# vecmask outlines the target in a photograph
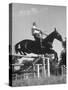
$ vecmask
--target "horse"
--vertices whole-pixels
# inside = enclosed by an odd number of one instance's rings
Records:
[[[66,63],[66,52],[67,54],[66,49],[66,40],[62,42],[63,50],[61,51],[59,65],[58,63],[59,67],[64,66],[66,67],[67,66]]]
[[[55,38],[56,39],[60,41],[62,41],[62,37],[57,31],[55,27],[55,30],[51,33],[45,38],[42,40],[43,49],[42,47],[41,49],[40,41],[41,40],[37,38],[37,41],[33,40],[26,39],[21,41],[15,45],[15,52],[18,53],[19,52],[22,56],[22,54],[26,55],[28,53],[43,54],[47,54],[45,53],[51,54],[55,54],[56,57],[57,55],[56,51],[52,49],[52,44]]]
[[[66,66],[67,68],[66,59],[66,40],[64,41],[62,41],[62,45],[63,49],[60,54],[60,58],[57,64],[56,66],[55,64],[55,68],[54,66],[56,73],[56,75],[61,75],[63,73],[61,72],[65,72],[64,75],[66,72]],[[63,69],[64,71],[61,70]]]

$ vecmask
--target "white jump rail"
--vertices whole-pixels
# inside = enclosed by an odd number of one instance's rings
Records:
[[[43,59],[43,65],[42,64],[36,64],[38,60],[39,61],[40,58],[40,55],[39,58],[37,58],[37,60],[33,64],[34,67],[37,66],[37,77],[40,78],[40,69],[43,68],[44,75],[46,77],[46,69],[45,66],[46,64],[45,64],[45,61],[47,59],[47,71],[48,71],[48,74],[47,73],[48,77],[50,77],[50,57],[45,57],[44,55],[41,55],[41,57]],[[12,64],[12,66],[23,66],[24,64]],[[28,56],[23,56],[27,58],[32,58]],[[28,71],[32,66],[29,67],[26,71]],[[40,68],[40,65],[42,65],[42,67]],[[23,57],[22,55],[21,55]],[[17,55],[16,55],[17,56]],[[20,55],[19,56],[20,56]],[[35,58],[35,57],[34,57]]]

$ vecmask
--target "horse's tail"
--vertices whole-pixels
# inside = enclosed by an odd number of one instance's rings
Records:
[[[18,51],[18,44],[16,44],[15,47],[15,52],[17,55]]]

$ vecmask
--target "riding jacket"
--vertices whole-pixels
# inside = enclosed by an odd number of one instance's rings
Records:
[[[32,35],[37,37],[38,38],[42,38],[42,34],[41,30],[40,30],[35,26],[33,26],[32,29]]]

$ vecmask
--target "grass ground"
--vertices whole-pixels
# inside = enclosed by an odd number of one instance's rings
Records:
[[[23,80],[17,80],[13,81],[12,85],[15,86],[31,86],[35,85],[33,86],[38,85],[43,85],[56,84],[65,84],[66,82],[66,75],[60,76],[55,76],[51,75],[50,77],[45,77],[47,78],[42,77],[42,79],[40,76],[39,80],[37,77],[35,78],[30,79],[30,78]]]

